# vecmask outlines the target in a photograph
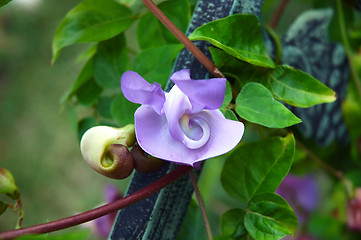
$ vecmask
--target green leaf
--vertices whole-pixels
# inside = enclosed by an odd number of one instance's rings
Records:
[[[113,98],[105,96],[100,98],[99,99],[97,105],[97,110],[99,113],[99,115],[103,117],[108,119],[112,119],[111,107],[112,101],[113,103]]]
[[[92,78],[76,90],[76,93],[75,93],[79,103],[85,105],[91,105],[97,101],[97,100],[100,96],[103,90],[95,81],[94,78]]]
[[[171,1],[166,1],[159,4],[159,6],[160,10],[184,33],[185,33],[188,27],[189,21],[191,16],[191,12],[190,5],[188,1],[189,0],[169,0]],[[177,43],[180,41],[162,24],[160,25],[163,31],[165,38],[168,43]]]
[[[233,121],[238,121],[238,119],[236,115],[232,110],[228,109],[223,113],[226,119],[235,120]]]
[[[282,104],[274,99],[271,92],[265,87],[261,84],[252,82],[246,84],[242,89],[240,93],[236,99],[236,111],[239,116],[245,119],[250,122],[258,124],[271,128],[282,128],[294,125],[302,121],[298,118],[289,110]]]
[[[12,0],[0,0],[0,7],[4,6],[5,5],[11,1]]]
[[[90,46],[85,50],[77,56],[76,61],[77,62],[79,62],[83,60],[88,60],[90,59],[96,54],[97,50],[98,44],[92,44],[94,45]]]
[[[179,232],[177,236],[177,240],[185,240],[183,239],[192,240],[207,239],[206,232],[203,221],[198,202],[193,199],[191,199],[189,206]]]
[[[86,117],[88,118],[83,118],[83,119],[79,121],[78,126],[78,137],[79,143],[83,135],[86,131],[92,127],[96,126],[97,124],[96,119],[93,117]]]
[[[113,101],[111,105],[111,112],[114,119],[122,126],[124,126],[128,124],[134,124],[134,114],[136,110],[140,105],[138,104],[133,103],[127,100],[123,95],[124,94],[119,94]]]
[[[0,200],[0,215],[1,215],[6,211],[8,207],[6,203]]]
[[[261,240],[276,240],[281,239],[286,236],[290,234],[293,236],[296,232],[298,224],[297,218],[293,211],[285,200],[280,196],[274,193],[263,193],[254,196],[249,202],[249,206],[245,215],[244,222],[246,228],[249,233],[254,239]]]
[[[38,235],[26,235],[16,238],[16,240],[40,240],[44,239],[51,240],[65,240],[63,239],[70,240],[84,240],[88,239],[91,232],[87,229],[85,230],[81,229],[83,230],[78,230],[62,233],[50,233]]]
[[[303,107],[308,107],[312,106],[316,104],[332,102],[336,100],[336,93],[325,85],[316,79],[302,71],[293,69],[293,68],[285,65],[283,66],[278,66],[272,73],[268,74],[268,82],[269,86],[272,91],[275,98],[283,101],[294,106]]]
[[[238,78],[243,85],[249,82],[257,82],[262,84],[268,88],[272,93],[275,99],[281,100],[288,104],[298,107],[309,107],[318,104],[332,102],[336,99],[335,92],[319,81],[306,73],[286,65],[278,66],[274,69],[266,69],[258,67],[240,61],[223,51],[215,48],[209,48],[213,59],[217,67],[225,74],[230,73]]]
[[[184,46],[180,44],[169,44],[160,47],[148,49],[141,51],[136,57],[133,65],[132,70],[139,74],[150,83],[157,82],[164,86],[169,78],[169,74],[171,71],[173,65],[173,61],[179,52]]]
[[[295,149],[295,141],[293,135],[290,134],[283,138],[277,137],[269,138],[240,146],[229,154],[222,171],[221,178],[222,185],[227,193],[232,197],[239,201],[246,203],[256,194],[264,192],[271,192],[275,191],[289,171],[294,157]]]
[[[138,24],[137,31],[137,35],[138,43],[141,49],[153,48],[154,47],[159,47],[167,43],[162,30],[160,26],[161,22],[160,24],[159,20],[150,12],[141,17]]]
[[[331,212],[329,213],[323,213],[323,215],[319,214],[321,213],[312,214],[310,219],[309,222],[308,226],[309,233],[318,238],[319,239],[328,239],[333,240],[344,239],[344,231],[345,223],[336,218],[330,217]]]
[[[268,55],[263,43],[262,32],[258,19],[255,15],[248,15],[237,14],[208,23],[196,29],[189,37],[190,40],[203,40],[207,41],[231,55],[243,61],[250,63],[250,64],[267,68],[273,68],[276,66]]]
[[[94,77],[96,81],[101,87],[106,88],[111,88],[120,87],[120,79],[122,74],[128,69],[130,65],[128,57],[126,43],[124,33],[115,37],[105,41],[99,43],[98,47],[97,52],[94,57]]]
[[[221,219],[220,224],[222,235],[227,235],[232,237],[232,239],[236,239],[242,236],[243,235],[247,234],[247,232],[245,228],[244,223],[245,210],[241,209],[231,209],[222,215]]]
[[[85,0],[68,13],[58,27],[55,34],[52,47],[53,53],[53,62],[56,60],[62,48],[71,45],[80,43],[102,41],[113,37],[119,34],[131,26],[134,21],[134,16],[132,16],[132,11],[128,8],[112,0]]]
[[[62,97],[60,101],[63,104],[70,99],[71,96],[81,87],[93,78],[93,58],[90,58],[86,63],[82,69],[77,79],[71,87]]]
[[[232,94],[232,89],[230,84],[227,80],[226,82],[226,89],[224,98],[223,103],[221,107],[221,109],[226,109],[229,105],[231,102],[233,97]]]
[[[137,35],[139,46],[144,49],[163,46],[164,44],[175,43],[179,42],[169,30],[165,28],[161,22],[150,12],[141,17],[137,29]],[[190,6],[187,0],[173,0],[171,1],[166,1],[159,4],[159,8],[182,32],[186,31],[190,17]]]

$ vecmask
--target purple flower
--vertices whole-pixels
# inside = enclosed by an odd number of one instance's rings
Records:
[[[226,119],[219,109],[223,102],[226,86],[226,78],[214,78],[206,80],[191,80],[189,69],[184,69],[172,74],[171,79],[175,84],[168,94],[164,92],[158,83],[150,84],[137,73],[130,71],[123,73],[121,80],[121,88],[124,95],[129,101],[142,104],[135,113],[135,129],[137,140],[142,149],[149,154],[158,158],[174,162],[193,166],[197,162],[223,154],[229,151],[237,145],[243,135],[244,129],[243,123]]]
[[[311,176],[303,177],[298,177],[290,175],[287,175],[276,191],[280,195],[287,201],[294,210],[300,223],[304,223],[307,219],[310,213],[316,208],[318,201],[318,189],[315,181]]]

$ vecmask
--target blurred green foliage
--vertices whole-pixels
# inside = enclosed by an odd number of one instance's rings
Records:
[[[20,189],[25,215],[23,223],[24,227],[65,217],[94,207],[103,201],[103,187],[110,183],[117,185],[124,189],[124,182],[110,180],[92,171],[81,157],[76,133],[72,132],[67,113],[61,110],[59,100],[65,91],[76,78],[83,62],[74,62],[75,54],[79,53],[79,48],[73,48],[65,49],[55,65],[51,66],[51,42],[57,27],[64,16],[78,1],[72,0],[57,1],[51,0],[28,1],[29,3],[14,0],[0,9],[0,138],[0,166],[9,169],[15,177],[16,182]],[[13,229],[16,223],[17,215],[8,209],[0,218],[0,231]],[[84,115],[85,109],[80,109],[74,114]]]

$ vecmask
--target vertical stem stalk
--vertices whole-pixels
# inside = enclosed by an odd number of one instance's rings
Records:
[[[340,180],[342,181],[342,182],[348,198],[352,198],[354,195],[354,187],[352,183],[343,173],[344,172],[335,169],[311,151],[299,141],[297,141],[297,146],[303,150],[310,158],[318,164]]]
[[[193,171],[189,171],[189,173],[192,183],[199,205],[202,215],[206,230],[208,240],[212,240],[213,238],[211,229],[210,225],[205,208],[204,204],[201,197],[197,184]]]
[[[284,11],[285,7],[286,7],[290,0],[282,0],[282,1],[277,9],[270,22],[269,26],[273,29],[275,29],[276,28],[279,21]]]
[[[216,77],[224,77],[222,73],[219,70],[209,58],[203,54],[203,52],[199,50],[200,49],[196,47],[193,42],[188,39],[189,38],[185,36],[183,32],[179,30],[175,24],[162,12],[152,0],[143,0],[143,1],[148,8],[178,40],[191,52],[198,61],[202,63],[207,70],[213,75]]]
[[[360,79],[357,72],[356,68],[353,62],[352,55],[352,51],[350,46],[348,40],[345,23],[343,14],[343,10],[341,0],[336,0],[339,24],[342,40],[345,50],[349,63],[352,76],[352,80],[353,79],[355,84],[360,98],[361,98],[361,86]]]

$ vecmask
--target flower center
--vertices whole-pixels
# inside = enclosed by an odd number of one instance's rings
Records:
[[[205,144],[206,144],[209,139],[210,135],[210,130],[208,125],[206,121],[205,122],[202,118],[196,117],[190,117],[190,116],[186,114],[185,113],[179,121],[183,134],[184,132],[183,142],[188,148],[192,149],[196,149],[201,147]]]

